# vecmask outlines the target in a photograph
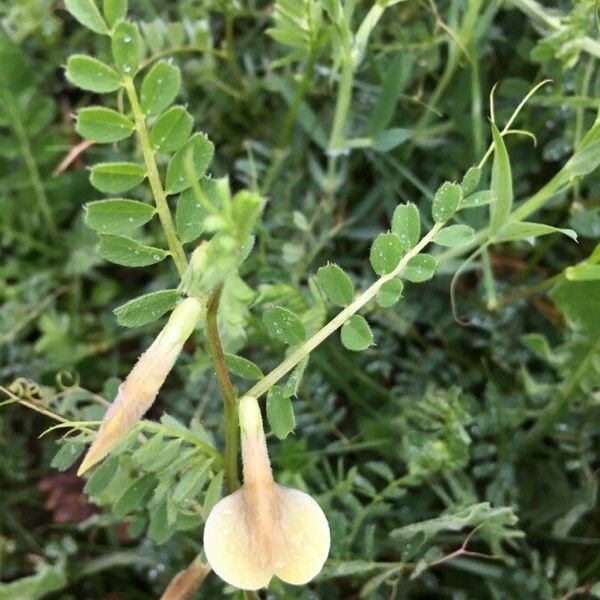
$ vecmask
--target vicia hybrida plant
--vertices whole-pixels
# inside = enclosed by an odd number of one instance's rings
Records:
[[[134,136],[139,160],[101,162],[91,167],[90,182],[98,191],[112,196],[86,204],[85,222],[99,234],[98,254],[108,261],[129,268],[149,267],[170,258],[179,278],[178,284],[130,300],[115,311],[119,323],[129,328],[147,325],[170,313],[169,319],[119,388],[80,467],[82,475],[136,436],[141,446],[134,452],[140,461],[167,460],[179,466],[182,460],[177,451],[161,456],[140,433],[138,422],[150,408],[188,339],[196,332],[207,341],[223,403],[224,450],[220,453],[204,430],[193,439],[206,454],[195,472],[212,480],[202,512],[206,560],[226,583],[248,591],[268,586],[273,577],[298,586],[310,581],[320,573],[330,548],[330,529],[324,512],[310,494],[274,482],[258,400],[266,394],[266,415],[273,434],[282,440],[296,427],[291,398],[296,394],[312,351],[338,330],[345,349],[362,352],[375,342],[365,315],[375,304],[388,309],[401,299],[405,283],[419,284],[432,278],[440,265],[469,252],[465,265],[493,245],[559,232],[575,238],[573,231],[524,220],[575,177],[588,173],[598,163],[598,127],[585,137],[573,158],[538,193],[514,208],[511,165],[504,138],[518,132],[510,128],[522,104],[501,131],[491,110],[491,145],[479,164],[468,169],[460,182],[445,181],[434,194],[430,211],[424,214],[411,202],[396,206],[387,231],[379,234],[371,245],[369,259],[376,278],[365,290],[356,294],[352,278],[338,264],[324,264],[309,282],[314,306],[337,306],[340,310],[327,322],[324,311],[298,315],[287,306],[267,305],[260,324],[271,338],[287,347],[284,359],[266,375],[248,359],[224,351],[223,339],[244,329],[237,316],[251,311],[252,294],[243,278],[259,232],[266,201],[255,189],[233,189],[228,177],[214,178],[207,174],[215,153],[213,143],[202,132],[194,132],[194,120],[184,105],[177,103],[183,77],[174,61],[149,57],[139,26],[127,18],[126,0],[104,0],[102,13],[93,0],[65,0],[66,7],[80,24],[103,36],[109,61],[78,53],[70,57],[65,70],[69,83],[96,95],[116,94],[117,101],[79,110],[75,129],[81,136],[97,144],[127,144]],[[351,29],[351,12],[342,1],[308,2],[311,19],[302,36],[290,44],[288,25],[302,22],[289,2],[277,2],[273,35],[310,60],[329,37],[335,41],[335,63],[340,69],[339,88],[327,151],[323,190],[331,195],[335,190],[340,158],[361,147],[383,152],[403,142],[405,133],[396,129],[382,130],[372,137],[346,139],[347,119],[355,71],[361,63],[371,32],[391,2],[377,2],[357,30]],[[477,231],[464,215],[466,210],[489,206],[488,222]],[[144,244],[145,228],[153,227],[157,219],[164,236],[164,247]],[[193,496],[198,480],[183,476],[174,492],[179,500]],[[230,372],[257,382],[240,396],[230,381]],[[161,518],[165,529],[177,521],[167,505]],[[327,37],[321,31],[328,19],[341,25]],[[241,487],[238,480],[240,439],[244,475]],[[146,181],[152,202],[137,188]],[[230,494],[219,500],[223,478]],[[489,179],[484,167],[493,152]],[[108,464],[108,460],[96,470],[89,482]],[[144,480],[150,491],[154,479]]]

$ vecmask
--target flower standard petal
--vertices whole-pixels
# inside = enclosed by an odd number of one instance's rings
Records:
[[[299,490],[277,485],[278,504],[280,508],[278,525],[275,529],[274,550],[275,575],[287,583],[298,585],[305,584],[314,578],[321,570],[327,558],[330,547],[330,529],[324,513],[316,501],[309,495]]]
[[[206,522],[204,532],[204,548],[208,562],[219,577],[232,586],[246,590],[256,590],[267,586],[273,575],[273,571],[269,551],[260,541],[249,519],[244,497],[243,490],[238,490],[220,501],[214,506]]]

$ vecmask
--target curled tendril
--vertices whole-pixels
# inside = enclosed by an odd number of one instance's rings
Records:
[[[80,387],[80,379],[78,374],[74,374],[66,370],[62,370],[56,374],[55,380],[57,387],[60,391],[67,391],[76,388]]]
[[[8,391],[18,399],[27,400],[31,402],[39,402],[42,396],[40,386],[36,383],[25,378],[17,378],[7,387]]]

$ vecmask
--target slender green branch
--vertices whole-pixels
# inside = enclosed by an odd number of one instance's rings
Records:
[[[332,128],[329,143],[329,152],[335,155],[345,149],[345,131],[347,119],[351,101],[354,76],[354,63],[349,56],[343,59],[340,79]]]
[[[226,483],[230,493],[240,487],[238,476],[238,452],[239,448],[238,423],[238,402],[236,392],[231,382],[219,336],[217,320],[218,308],[222,291],[222,285],[219,285],[212,293],[208,301],[206,319],[207,334],[215,368],[216,375],[224,405],[225,433],[224,470]]]
[[[6,93],[3,93],[2,96],[11,118],[12,125],[20,145],[22,154],[31,182],[36,200],[40,211],[52,238],[56,237],[57,230],[44,186],[32,152],[31,146],[18,108],[15,104],[15,100]]]
[[[383,284],[401,274],[411,259],[425,248],[433,239],[443,225],[438,223],[426,234],[416,246],[406,253],[394,271],[378,279],[368,289],[363,292],[348,306],[341,311],[322,328],[308,340],[302,344],[287,357],[281,364],[268,374],[246,393],[251,396],[259,397],[265,393],[318,346],[345,323],[347,319],[357,312],[368,302],[374,298]]]
[[[132,78],[124,78],[124,85],[131,107],[148,175],[149,182],[154,198],[159,218],[165,234],[173,260],[180,275],[183,276],[187,267],[187,259],[182,245],[177,235],[165,192],[163,188],[155,157],[155,153],[151,144],[144,114],[141,108],[136,90]]]

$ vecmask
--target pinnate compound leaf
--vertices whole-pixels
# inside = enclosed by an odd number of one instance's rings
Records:
[[[100,163],[93,166],[91,172],[90,181],[93,186],[100,191],[107,193],[119,193],[124,192],[138,185],[142,182],[146,175],[144,168],[138,164],[125,162],[117,162],[113,163]]]
[[[69,57],[67,62],[66,77],[72,84],[84,90],[96,93],[107,93],[115,91],[120,88],[122,84],[120,75],[113,68],[94,58],[86,55],[77,54]]]
[[[230,371],[239,377],[244,379],[257,381],[263,377],[263,373],[259,367],[248,359],[233,354],[225,353],[225,362],[228,369]]]
[[[439,245],[447,247],[459,247],[467,245],[473,241],[474,237],[474,231],[472,227],[462,224],[458,224],[454,225],[451,225],[440,230],[435,236],[433,241]]]
[[[150,221],[156,212],[156,209],[148,204],[139,201],[121,198],[115,198],[90,202],[85,205],[84,221],[92,229],[101,233],[127,233],[141,226]]]
[[[298,317],[291,311],[282,307],[274,307],[267,310],[263,315],[263,320],[268,334],[272,337],[280,341],[290,345],[298,344],[304,341],[306,337],[306,332],[304,326]]]
[[[507,151],[502,136],[494,123],[491,124],[494,147],[494,158],[492,168],[491,183],[491,187],[495,200],[490,207],[490,228],[492,233],[498,230],[508,219],[511,213],[513,201],[513,192],[511,168]]]
[[[99,34],[108,34],[108,28],[94,0],[65,0],[65,7],[78,22],[85,27]]]
[[[121,19],[126,17],[128,9],[128,0],[103,0],[103,10],[104,16],[109,26],[112,27]]]
[[[576,232],[570,229],[554,227],[546,224],[529,222],[515,222],[506,223],[493,235],[493,242],[502,242],[522,240],[537,237],[554,233],[562,233],[577,242],[577,236]]]
[[[456,183],[444,182],[437,191],[433,199],[432,210],[432,214],[433,218],[436,223],[443,223],[450,220],[459,207],[462,197],[462,187]]]
[[[195,180],[197,180],[204,175],[213,158],[214,150],[214,145],[204,134],[198,133],[193,136],[173,157],[169,163],[167,168],[166,181],[166,193],[171,194],[182,192],[191,186],[190,175],[186,166],[188,158],[191,153]]]
[[[279,386],[273,386],[268,392],[266,406],[267,419],[274,434],[281,440],[285,439],[295,428],[295,418],[291,399],[285,394]]]
[[[426,254],[418,254],[410,259],[404,272],[404,277],[408,280],[414,283],[418,283],[426,281],[432,278],[435,272],[437,265],[437,260],[432,255]]]
[[[376,296],[376,303],[383,308],[388,308],[397,303],[401,296],[404,286],[402,280],[395,278],[383,283]]]
[[[168,312],[175,308],[180,299],[179,293],[177,289],[170,289],[153,292],[137,297],[114,309],[114,313],[119,324],[126,327],[139,327],[154,321],[158,319]]]
[[[360,315],[354,314],[344,324],[341,329],[341,341],[344,347],[352,351],[362,351],[373,344],[373,334],[366,320]]]
[[[327,298],[337,306],[344,307],[349,305],[352,301],[354,297],[354,286],[349,276],[336,264],[329,264],[318,269],[317,276],[318,282]]]
[[[112,52],[115,63],[118,69],[124,74],[130,76],[135,73],[145,53],[145,48],[143,40],[137,25],[129,21],[122,20],[117,24],[112,35]]]
[[[142,109],[147,116],[153,116],[159,114],[169,107],[178,94],[181,83],[181,73],[179,68],[164,61],[160,61],[153,66],[144,78],[142,82],[140,98],[140,104]]]
[[[193,118],[183,106],[173,106],[167,110],[161,115],[153,126],[150,135],[150,140],[153,147],[156,151],[163,154],[173,152],[181,148],[188,139],[191,133],[193,125]]]
[[[392,232],[398,236],[403,250],[409,250],[417,244],[420,238],[421,232],[420,215],[416,206],[411,203],[396,206],[392,219]]]
[[[137,241],[124,236],[109,234],[100,234],[100,241],[96,247],[97,253],[104,259],[119,265],[131,267],[141,267],[157,263],[163,260],[169,253],[162,249],[144,245]]]
[[[394,233],[385,233],[377,236],[372,245],[370,251],[370,259],[371,265],[376,274],[380,276],[386,275],[392,272],[398,265],[402,256],[403,250],[402,244],[399,237]]]
[[[134,125],[132,121],[120,113],[114,110],[102,107],[92,107],[79,110],[75,127],[76,131],[83,137],[99,143],[108,143],[122,140],[130,136],[134,129]]]

